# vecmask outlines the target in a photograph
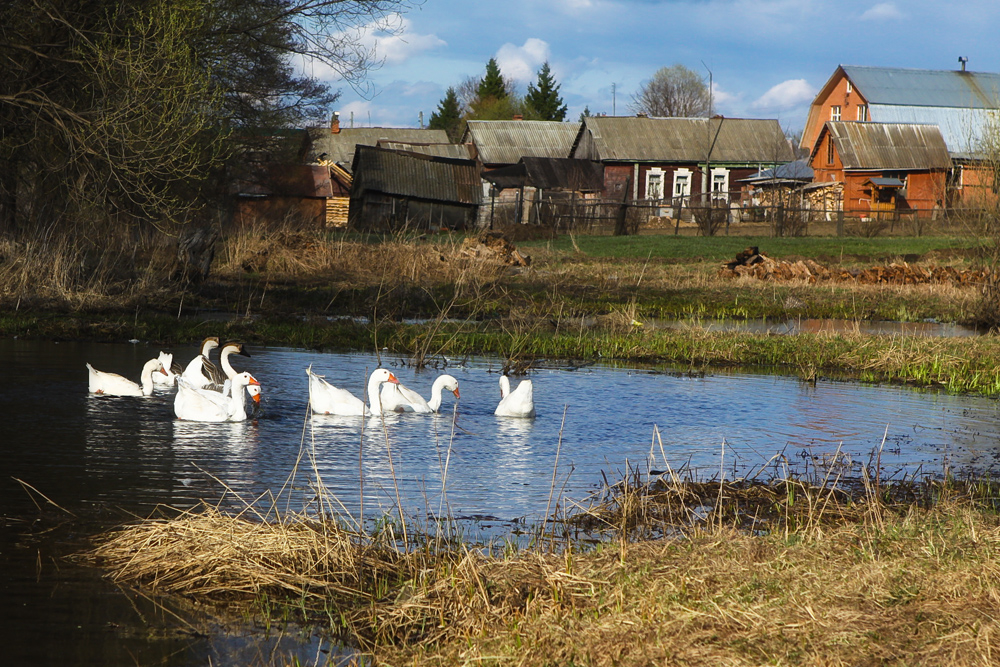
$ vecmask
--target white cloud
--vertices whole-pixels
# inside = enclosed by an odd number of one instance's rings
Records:
[[[373,50],[379,59],[384,59],[385,63],[391,65],[400,64],[423,52],[447,45],[445,41],[432,34],[419,35],[412,31],[412,22],[400,14],[395,13],[376,23],[369,24],[362,28],[359,41],[365,46]]]
[[[522,46],[518,46],[508,43],[502,45],[495,56],[502,75],[519,83],[532,81],[541,65],[549,59],[550,53],[549,44],[541,39],[528,38]]]
[[[805,79],[791,79],[775,85],[766,92],[751,105],[754,109],[767,110],[776,110],[787,109],[811,102],[814,98],[817,92]]]
[[[904,16],[901,10],[892,2],[883,2],[877,4],[870,8],[861,15],[861,20],[871,20],[875,21],[886,20],[895,20],[902,19]]]

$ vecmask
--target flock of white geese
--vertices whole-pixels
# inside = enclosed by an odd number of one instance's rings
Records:
[[[183,369],[173,363],[173,354],[163,352],[144,364],[138,383],[118,374],[97,370],[88,363],[90,393],[112,396],[151,396],[155,386],[176,387],[174,410],[176,417],[183,420],[206,422],[237,422],[248,420],[245,398],[249,395],[256,405],[260,403],[261,385],[249,372],[236,372],[230,361],[232,354],[250,356],[241,342],[228,342],[221,346],[219,366],[210,360],[211,351],[220,347],[219,338],[212,336],[202,342],[200,352]],[[366,401],[356,397],[348,390],[334,386],[312,371],[312,365],[306,369],[309,387],[309,405],[314,414],[346,416],[370,416],[377,413],[406,412],[431,414],[440,411],[444,391],[450,391],[458,399],[460,395],[457,379],[447,374],[439,376],[432,385],[430,398],[426,399],[417,392],[401,384],[392,372],[383,368],[376,369],[368,376]],[[501,399],[494,412],[498,417],[534,418],[533,386],[530,379],[524,379],[512,392],[508,376],[502,375],[499,380]]]

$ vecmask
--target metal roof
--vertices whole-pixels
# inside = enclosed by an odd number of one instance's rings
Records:
[[[347,169],[351,168],[356,145],[374,146],[381,140],[397,141],[411,143],[449,143],[446,132],[442,130],[407,128],[343,128],[336,134],[331,132],[329,128],[314,128],[309,130],[311,145],[306,162],[318,162],[321,155],[326,154],[323,159],[337,164]]]
[[[786,164],[780,165],[776,168],[769,168],[761,170],[752,176],[741,180],[741,182],[752,182],[770,180],[796,180],[811,181],[814,175],[813,169],[809,165],[808,161],[804,160],[797,160]]]
[[[876,105],[870,106],[870,116],[873,121],[884,123],[906,123],[929,124],[938,126],[951,153],[974,153],[981,140],[981,134],[984,128],[990,127],[989,115],[995,112],[983,109],[944,107]]]
[[[791,146],[777,120],[710,118],[591,117],[585,119],[571,156],[606,162],[674,162],[691,163],[704,162],[708,156],[713,163],[726,164],[769,164],[791,162],[794,157]]]
[[[548,190],[557,189],[582,192],[600,192],[604,186],[603,166],[592,161],[566,158],[549,158],[523,157],[518,164],[483,172],[482,177],[501,189],[507,188],[532,187]]]
[[[904,187],[905,183],[901,179],[895,178],[873,177],[866,180],[875,186],[884,187]]]
[[[376,146],[393,150],[414,152],[420,154],[459,159],[472,159],[471,147],[466,144],[440,143],[427,144],[385,140],[379,140]]]
[[[369,191],[423,200],[475,205],[481,202],[482,190],[478,167],[475,161],[421,155],[409,152],[394,151],[372,146],[359,145],[355,153],[353,168],[352,198]]]
[[[485,165],[515,164],[523,157],[535,157],[564,158],[569,157],[569,153],[581,125],[579,122],[567,122],[519,120],[501,121],[469,120],[461,142],[474,144],[479,160]]]
[[[830,121],[825,124],[825,130],[830,132],[844,169],[912,170],[947,169],[953,165],[942,135],[937,126],[913,124],[891,124],[866,122]]]
[[[272,163],[253,170],[251,174],[234,184],[237,196],[264,197],[262,196],[280,196],[306,198],[324,198],[334,196],[330,172],[326,167],[310,165]]]
[[[991,109],[1000,108],[1000,74],[980,72],[948,70],[931,70],[841,65],[852,84],[870,104]]]

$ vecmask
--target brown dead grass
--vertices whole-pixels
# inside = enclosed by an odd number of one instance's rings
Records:
[[[655,503],[664,492],[689,510],[706,502],[716,508],[692,523],[690,511],[676,513],[670,539],[609,539],[590,549],[571,543],[493,555],[461,545],[434,542],[406,552],[392,541],[301,518],[263,522],[210,510],[142,522],[106,536],[92,555],[116,581],[162,595],[178,595],[235,609],[283,603],[373,656],[377,664],[649,665],[656,664],[713,665],[805,664],[812,665],[990,665],[1000,653],[1000,524],[995,513],[953,494],[937,493],[935,503],[888,504],[861,499],[803,484],[796,491],[764,484],[749,494],[734,487],[671,485],[632,490],[642,495],[626,502]],[[726,517],[746,517],[754,502],[758,508],[752,532]],[[612,512],[600,519],[608,526],[627,523]],[[732,500],[754,501],[735,512]]]

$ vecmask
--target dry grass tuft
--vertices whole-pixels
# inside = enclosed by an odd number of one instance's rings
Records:
[[[784,664],[861,665],[906,664],[988,665],[1000,650],[1000,521],[990,507],[997,494],[993,485],[929,485],[892,490],[865,485],[860,495],[798,482],[707,484],[677,481],[619,484],[608,490],[606,506],[593,508],[583,517],[609,530],[609,538],[589,547],[580,540],[495,555],[460,544],[425,539],[418,548],[399,549],[390,532],[370,536],[300,516],[269,521],[226,515],[212,508],[128,526],[104,538],[91,555],[117,581],[163,595],[180,595],[237,610],[280,607],[373,655],[379,664],[645,665],[650,664],[731,665]],[[637,526],[645,520],[670,539],[653,539]]]

